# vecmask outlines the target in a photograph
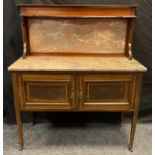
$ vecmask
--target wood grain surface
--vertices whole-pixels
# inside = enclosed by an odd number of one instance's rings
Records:
[[[128,6],[130,5],[49,5],[42,5],[28,4],[26,5],[20,5],[19,7],[20,11],[20,15],[23,16],[31,17],[35,16],[39,16],[46,17],[44,16],[53,17],[89,17],[101,17],[106,16],[115,18],[120,17],[135,17],[135,10],[136,6],[132,5]]]

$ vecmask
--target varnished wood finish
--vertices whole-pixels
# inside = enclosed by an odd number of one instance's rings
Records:
[[[121,122],[123,121],[124,113],[129,111],[133,114],[132,119],[129,148],[132,151],[138,113],[141,87],[143,73],[147,70],[145,67],[132,57],[131,47],[134,22],[136,15],[136,6],[122,6],[118,5],[108,6],[88,6],[34,5],[19,5],[19,12],[21,19],[23,36],[24,50],[23,58],[21,58],[11,65],[8,69],[12,73],[12,77],[14,96],[14,100],[18,132],[19,144],[23,150],[23,135],[21,113],[25,111],[33,112],[34,111],[77,111],[83,111],[87,112],[92,111],[102,111],[121,112]],[[62,28],[65,32],[61,29],[60,34],[56,35],[56,33]],[[94,37],[97,33],[101,37]],[[69,23],[69,27],[63,26]],[[76,35],[75,39],[71,38]]]
[[[139,106],[140,102],[140,96],[141,92],[142,78],[143,78],[142,74],[137,75],[139,76],[137,80],[137,85],[135,94],[134,98],[135,106],[135,111],[133,113],[131,127],[130,139],[129,144],[129,149],[132,153],[133,149],[133,145],[134,139],[136,128],[137,121],[138,117]]]
[[[60,110],[93,111],[99,111],[103,110],[111,111],[115,110],[118,111],[124,110],[129,111],[136,108],[136,103],[135,105],[134,98],[137,90],[136,88],[138,80],[139,74],[135,73],[91,73],[79,72],[81,73],[75,72],[62,73],[49,73],[51,72],[45,73],[40,72],[36,73],[32,72],[26,72],[16,73],[14,72],[13,74],[16,78],[18,85],[19,97],[18,95],[20,109],[24,111],[27,110]],[[33,88],[29,88],[29,84],[33,86]]]
[[[21,109],[33,109],[33,107],[41,109],[45,109],[47,107],[46,106],[52,110],[53,109],[73,109],[74,105],[74,81],[72,76],[66,74],[61,75],[53,74],[19,74],[17,77],[18,81],[20,85],[20,90],[22,94],[21,97],[22,102],[21,105]]]
[[[20,93],[18,87],[19,89],[19,85],[16,74],[12,74],[13,89],[14,97],[14,102],[16,115],[16,119],[18,132],[18,141],[20,145],[20,150],[23,150],[24,143],[23,140],[23,134],[22,121],[21,114],[20,105],[20,101],[21,103],[19,96],[20,98]]]
[[[73,91],[73,97],[70,93],[70,99],[73,100],[73,106],[63,105],[63,106],[57,102],[57,104],[55,104],[56,102],[48,104],[44,103],[39,104],[39,102],[38,101],[30,104],[25,104],[25,102],[23,98],[25,95],[25,91],[22,91],[23,84],[23,80],[28,81],[40,81],[38,82],[45,80],[45,76],[47,78],[45,82],[50,82],[51,75],[52,77],[56,77],[58,81],[62,78],[65,80],[66,75],[61,73],[58,77],[58,72],[55,76],[55,73],[42,74],[36,73],[38,74],[30,73],[32,72],[26,74],[21,72],[22,73],[15,73],[15,71],[12,75],[13,81],[14,94],[17,124],[19,136],[19,143],[22,149],[23,147],[23,136],[21,118],[21,111],[116,111],[129,112],[133,112],[132,124],[131,131],[129,147],[130,150],[132,150],[137,118],[138,112],[138,107],[140,95],[140,89],[141,85],[140,84],[142,81],[142,73],[126,73],[128,74],[122,73],[118,74],[114,73],[113,75],[111,74],[104,74],[106,73],[94,74],[94,75],[86,73],[74,73],[66,74],[72,77],[73,82],[75,85]],[[111,98],[109,95],[107,99],[113,100],[112,104],[107,102],[106,103],[102,102],[103,101],[97,103],[95,102],[92,104],[89,103],[85,105],[81,104],[85,100],[87,99],[87,95],[83,93],[83,89],[82,91],[80,85],[81,87],[81,81],[79,80],[83,78],[84,77],[92,77],[87,81],[96,83],[100,82],[111,81],[112,86],[114,83],[112,82],[118,82],[118,81],[124,85],[124,80],[127,81],[129,80],[131,86],[127,86],[128,91],[130,91],[129,100],[128,98],[129,104],[125,106],[124,102],[117,104],[117,101],[113,98],[117,97],[115,93],[111,94]],[[20,78],[22,77],[30,77],[28,78]],[[101,93],[99,92],[92,92],[95,93]],[[84,87],[82,84],[82,90]],[[101,84],[101,88],[102,90],[102,86]],[[57,96],[60,97],[62,96]]]
[[[94,75],[88,74],[90,75],[81,75],[80,80],[80,109],[85,110],[94,109],[111,109],[115,108],[116,109],[125,108],[129,109],[130,108],[134,108],[133,98],[132,98],[135,91],[136,79],[136,74],[102,74]]]
[[[137,6],[129,6],[115,5],[111,6],[101,5],[94,5],[96,6],[90,5],[76,5],[72,6],[66,5],[20,5],[20,15],[23,16],[29,16],[42,17],[40,16],[47,17],[65,17],[69,18],[74,17],[95,17],[111,17],[115,18],[126,17],[135,17],[135,7]]]

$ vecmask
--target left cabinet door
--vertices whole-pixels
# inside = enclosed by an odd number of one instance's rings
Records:
[[[29,74],[23,73],[25,74],[20,74],[18,77],[19,87],[21,95],[21,109],[26,110],[58,110],[73,109],[74,107],[74,80],[72,76],[71,75],[61,74]]]

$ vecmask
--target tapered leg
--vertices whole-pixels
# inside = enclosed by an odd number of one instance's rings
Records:
[[[140,100],[140,96],[141,90],[142,80],[143,74],[138,74],[136,87],[135,96],[135,102],[134,100],[135,104],[135,111],[133,113],[132,117],[131,130],[130,134],[129,149],[131,151],[133,151],[133,145],[135,133],[136,127],[138,116],[139,108]]]
[[[15,73],[12,74],[13,90],[14,97],[15,111],[16,118],[18,133],[18,141],[20,146],[20,150],[23,150],[23,144],[24,146],[23,138],[23,134],[22,123],[22,119],[21,114],[22,114],[20,110],[20,103],[19,96],[17,95],[21,94],[19,92],[19,88],[18,90],[19,86],[18,79],[17,77],[19,76]]]
[[[20,146],[20,150],[23,150],[24,143],[23,140],[23,134],[22,121],[21,112],[17,110],[16,111],[16,118],[18,133],[18,141]]]
[[[122,126],[124,119],[124,112],[121,112],[121,118],[120,125]]]
[[[30,112],[30,119],[31,125],[34,125],[34,113],[32,112]]]
[[[137,111],[133,112],[131,127],[130,138],[129,145],[129,149],[132,153],[133,151],[133,145],[135,133],[137,121],[138,113],[138,111]]]

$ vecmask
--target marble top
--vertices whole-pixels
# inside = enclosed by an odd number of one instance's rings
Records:
[[[136,60],[133,57],[132,61],[125,57],[104,57],[94,56],[96,57],[88,56],[40,56],[27,56],[27,57],[23,59],[22,57],[20,58],[11,65],[8,68],[9,71],[95,71],[114,72],[144,72],[148,69],[141,64]]]

